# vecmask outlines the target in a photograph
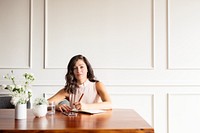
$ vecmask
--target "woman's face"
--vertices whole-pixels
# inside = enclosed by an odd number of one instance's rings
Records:
[[[87,71],[88,73],[87,67],[84,61],[80,59],[75,63],[75,65],[73,69],[73,74],[74,72],[75,77],[77,80],[78,84],[81,84],[85,82],[87,78]]]

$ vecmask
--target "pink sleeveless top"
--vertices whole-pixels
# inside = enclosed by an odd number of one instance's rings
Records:
[[[81,96],[82,93],[84,93],[84,94],[80,102],[83,103],[87,104],[96,103],[100,101],[100,97],[97,92],[96,89],[96,82],[92,82],[88,80],[86,80],[86,82],[78,87],[76,92],[76,96],[77,102],[78,100]]]

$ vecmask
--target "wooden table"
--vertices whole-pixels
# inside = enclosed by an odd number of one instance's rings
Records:
[[[60,112],[56,112],[56,114],[54,115],[45,115],[47,116],[41,118],[37,118],[32,114],[32,110],[30,109],[27,110],[27,119],[23,120],[16,120],[14,117],[14,109],[0,109],[0,131],[1,133],[8,132],[21,132],[23,131],[36,133],[39,132],[43,132],[43,133],[47,132],[49,133],[54,132],[58,133],[69,132],[77,133],[75,132],[91,133],[95,132],[96,133],[100,133],[104,132],[115,133],[119,132],[122,133],[154,133],[154,129],[140,116],[133,110],[125,109],[114,109],[106,112],[106,113],[91,115],[78,113],[77,116],[68,116],[64,115]]]

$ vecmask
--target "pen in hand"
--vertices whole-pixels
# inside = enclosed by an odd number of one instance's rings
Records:
[[[84,94],[85,93],[82,93],[78,101],[79,102],[80,102]]]

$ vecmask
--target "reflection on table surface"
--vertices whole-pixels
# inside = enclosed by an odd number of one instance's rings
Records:
[[[44,129],[51,128],[53,129],[55,127],[60,128],[62,128],[60,129],[69,127],[72,128],[81,128],[85,129],[92,128],[98,128],[105,127],[107,122],[111,116],[112,115],[112,111],[109,111],[105,113],[92,115],[86,114],[77,113],[77,115],[75,116],[68,116],[64,115],[61,113],[54,115],[46,115],[46,117],[38,118],[37,117],[33,118],[32,128],[40,128]]]
[[[27,119],[23,120],[15,120],[14,113],[14,109],[0,109],[0,131],[9,131],[11,130],[16,132],[22,130],[40,131],[42,130],[43,132],[48,131],[60,131],[58,132],[65,131],[72,131],[76,132],[81,131],[100,132],[104,131],[115,132],[121,131],[125,132],[142,133],[146,133],[148,130],[148,133],[153,133],[154,131],[152,127],[141,117],[134,110],[128,109],[117,109],[109,110],[104,113],[96,114],[92,115],[79,113],[78,112],[76,116],[67,116],[57,111],[55,115],[47,115],[44,117],[38,118],[34,116],[31,109],[27,109],[28,113]]]

